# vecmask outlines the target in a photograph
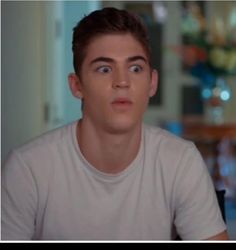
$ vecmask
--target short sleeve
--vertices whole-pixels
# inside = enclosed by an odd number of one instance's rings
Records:
[[[32,239],[34,233],[35,223],[35,218],[37,203],[37,193],[35,184],[34,179],[31,172],[24,163],[19,154],[13,151],[7,159],[3,166],[2,171],[2,186],[1,203],[2,207],[1,224],[1,236],[2,240],[28,240]]]
[[[226,226],[222,218],[221,212],[218,203],[213,183],[206,166],[200,154],[194,145],[188,148],[184,154],[180,163],[176,176],[174,187],[175,218],[174,222],[178,233],[183,240],[201,240],[209,238],[218,234],[226,230]]]

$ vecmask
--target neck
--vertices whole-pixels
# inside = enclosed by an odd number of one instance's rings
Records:
[[[97,128],[90,123],[83,119],[79,121],[77,128],[77,138],[81,151],[83,155],[89,163],[102,172],[115,174],[120,172],[127,168],[135,158],[138,153],[140,145],[141,139],[141,124],[138,125],[131,130],[125,133],[120,134],[114,133],[108,133]]]

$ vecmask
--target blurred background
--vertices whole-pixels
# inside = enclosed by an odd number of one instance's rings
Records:
[[[236,239],[236,2],[230,1],[81,1],[1,1],[1,96],[1,112],[2,116],[1,131],[1,157],[2,163],[8,152],[15,147],[47,131],[75,120],[81,117],[80,101],[72,97],[67,84],[67,74],[73,72],[71,44],[72,40],[72,29],[81,18],[92,11],[104,7],[116,7],[126,9],[140,15],[148,28],[152,50],[152,64],[159,72],[160,79],[158,94],[151,99],[149,107],[144,117],[144,121],[149,124],[162,127],[179,136],[193,141],[199,149],[208,167],[216,188],[226,190],[226,219],[231,239]]]

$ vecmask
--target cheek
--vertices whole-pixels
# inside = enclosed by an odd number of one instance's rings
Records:
[[[137,96],[138,98],[143,100],[143,101],[147,99],[147,100],[149,99],[150,85],[148,82],[150,80],[146,80],[141,83],[140,84],[138,89],[137,90]]]
[[[92,99],[99,95],[100,91],[99,85],[96,81],[95,83],[93,77],[91,80],[91,77],[87,76],[84,81],[83,84],[83,92],[85,101],[87,98],[87,100]]]
[[[149,92],[148,88],[143,88],[141,92],[140,90],[139,92],[136,96],[136,108],[135,108],[138,114],[145,112],[146,109],[148,105],[149,101]]]
[[[90,104],[89,106],[92,106],[93,109],[99,109],[107,102],[108,98],[108,94],[105,94],[108,92],[104,90],[104,89],[94,85],[95,86],[87,86],[89,87],[85,89],[84,94],[84,102]]]

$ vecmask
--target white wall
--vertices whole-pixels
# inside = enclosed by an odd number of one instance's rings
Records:
[[[47,110],[48,114],[47,121],[47,130],[49,130],[62,125],[64,121],[64,106],[65,102],[63,96],[63,91],[64,85],[67,85],[63,78],[64,74],[64,39],[63,32],[64,12],[64,8],[63,2],[54,1],[50,1],[42,2],[41,0],[41,5],[43,9],[43,17],[44,15],[42,26],[43,24],[43,48],[44,56],[43,61],[44,81],[45,90],[44,92],[46,100]]]
[[[63,28],[64,50],[63,57],[65,62],[64,66],[63,75],[63,88],[64,112],[64,118],[63,123],[67,123],[77,119],[81,117],[81,104],[79,99],[73,97],[69,89],[67,82],[67,78],[69,73],[74,71],[73,67],[72,46],[72,35],[73,29],[76,25],[79,20],[92,11],[98,9],[100,5],[99,1],[65,1],[63,4]]]
[[[3,160],[9,150],[14,147],[24,142],[28,139],[41,133],[44,128],[43,115],[43,111],[42,62],[43,58],[41,38],[42,9],[39,2],[1,2],[2,26],[2,46],[1,50],[2,54],[2,60],[1,64],[2,68],[2,118],[2,146],[1,144],[2,153],[1,158]]]
[[[81,117],[80,102],[71,95],[67,81],[67,74],[73,71],[71,46],[72,38],[72,29],[84,15],[100,7],[98,1],[25,1],[2,1],[2,92],[2,132],[1,159],[3,161],[9,150],[22,144],[45,131],[49,130]],[[47,120],[45,116],[45,113],[48,113]],[[45,112],[46,105],[48,112]]]

